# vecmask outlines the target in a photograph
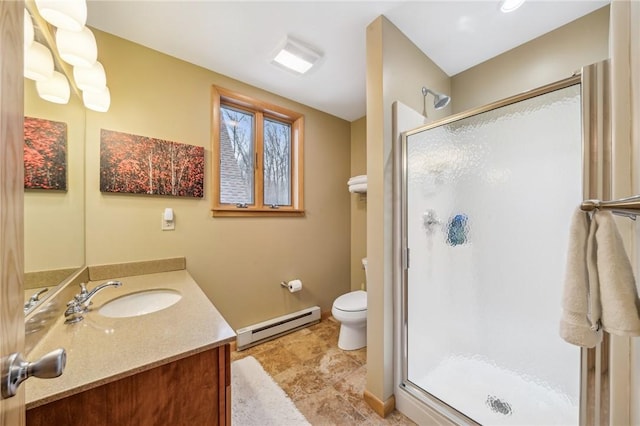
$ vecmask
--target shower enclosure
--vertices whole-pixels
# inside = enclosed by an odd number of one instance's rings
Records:
[[[496,425],[509,424],[579,425],[581,414],[581,350],[561,340],[558,330],[570,216],[583,199],[582,102],[579,76],[492,105],[467,114],[463,114],[404,133],[401,148],[402,175],[400,207],[402,266],[401,387],[454,421]]]

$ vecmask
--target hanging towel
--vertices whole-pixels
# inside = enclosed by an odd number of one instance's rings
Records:
[[[351,185],[367,183],[367,175],[357,175],[359,176],[354,176],[349,179],[348,181],[348,185],[351,186]]]
[[[562,302],[562,315],[560,323],[560,335],[566,341],[577,346],[592,347],[597,345],[602,338],[602,332],[598,329],[597,320],[591,315],[590,294],[590,286],[587,250],[587,244],[590,228],[587,214],[579,209],[573,215],[570,227],[568,251]]]
[[[585,347],[594,347],[602,340],[602,329],[612,334],[631,336],[640,336],[640,303],[630,262],[626,254],[621,237],[610,212],[596,211],[589,221],[589,214],[578,209],[575,213],[572,220],[563,298],[562,303],[563,311],[560,326],[560,335],[566,342]]]
[[[598,210],[595,214],[595,220],[597,228],[595,238],[597,246],[597,265],[599,284],[599,296],[601,304],[601,322],[604,330],[612,334],[627,336],[640,336],[640,301],[638,297],[635,280],[630,262],[623,245],[622,239],[611,213]]]

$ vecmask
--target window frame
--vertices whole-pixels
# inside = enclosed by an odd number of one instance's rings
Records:
[[[212,217],[259,217],[263,216],[280,217],[304,216],[304,175],[303,170],[304,122],[304,115],[218,86],[212,85],[212,92],[212,203]],[[254,114],[254,203],[245,207],[220,203],[220,152],[221,106],[227,106]],[[290,161],[291,205],[274,208],[263,204],[264,192],[264,167],[263,135],[264,117],[291,125],[291,157]]]

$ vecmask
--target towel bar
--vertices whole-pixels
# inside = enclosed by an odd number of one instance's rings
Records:
[[[580,208],[584,211],[605,210],[609,210],[614,214],[627,217],[635,221],[636,216],[640,215],[640,195],[629,197],[611,201],[591,200],[587,200],[583,201]]]

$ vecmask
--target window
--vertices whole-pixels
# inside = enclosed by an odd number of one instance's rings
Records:
[[[303,215],[303,130],[304,118],[301,114],[248,97],[213,85],[213,145],[213,209],[213,216],[282,216]]]

